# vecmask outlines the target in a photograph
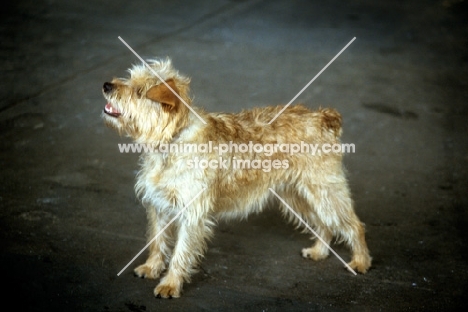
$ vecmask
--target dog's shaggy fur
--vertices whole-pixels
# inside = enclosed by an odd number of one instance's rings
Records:
[[[286,153],[278,151],[270,155],[248,151],[231,150],[222,155],[225,168],[193,167],[194,156],[209,162],[220,158],[217,149],[202,153],[175,153],[165,152],[141,154],[141,169],[137,177],[136,191],[146,209],[149,221],[148,238],[151,242],[147,262],[134,270],[137,276],[156,279],[167,269],[166,273],[154,291],[156,296],[166,298],[180,296],[184,280],[187,283],[207,248],[207,241],[212,235],[217,218],[243,218],[254,212],[261,212],[272,195],[271,188],[311,226],[328,245],[334,237],[348,245],[352,251],[352,259],[348,266],[364,274],[372,263],[365,240],[364,227],[356,215],[342,164],[342,153]],[[258,108],[236,114],[220,113],[208,113],[193,106],[189,93],[189,79],[175,70],[168,59],[148,61],[151,67],[163,81],[158,78],[143,64],[130,68],[130,79],[115,79],[104,84],[103,93],[108,102],[103,112],[105,123],[121,133],[132,137],[136,143],[149,144],[156,149],[164,144],[211,144],[215,146],[223,144],[287,144],[303,142],[320,146],[324,144],[338,144],[341,133],[341,116],[333,109],[310,110],[302,105],[289,106],[273,123],[269,124],[283,106]],[[302,250],[302,256],[316,260],[324,259],[329,253],[328,246],[318,239],[313,246]],[[263,162],[277,160],[277,166],[268,171],[257,168],[240,168],[235,166],[238,160]],[[288,219],[299,225],[299,221],[286,206],[280,204],[280,208]],[[169,221],[184,209],[171,225]]]

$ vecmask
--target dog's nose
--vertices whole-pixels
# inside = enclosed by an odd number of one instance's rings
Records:
[[[103,85],[103,91],[106,93],[110,93],[108,92],[112,91],[113,87],[113,84],[108,82],[105,82]]]

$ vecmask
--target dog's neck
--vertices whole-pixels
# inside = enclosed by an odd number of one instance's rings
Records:
[[[192,107],[197,114],[190,112],[187,119],[188,119],[186,126],[180,129],[180,131],[172,137],[171,143],[180,143],[187,142],[185,143],[197,141],[197,135],[206,125],[204,122],[206,118],[207,114],[201,110],[194,107]]]
[[[145,135],[130,135],[136,143],[143,144],[151,144],[154,148],[158,148],[163,144],[176,144],[184,142],[191,142],[196,141],[197,133],[206,126],[199,117],[206,119],[206,114],[201,109],[193,108],[196,111],[197,115],[196,115],[189,111],[185,114],[164,127],[155,127],[153,131],[145,132]]]

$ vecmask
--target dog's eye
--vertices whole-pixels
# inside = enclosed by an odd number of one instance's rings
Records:
[[[135,91],[138,97],[141,98],[143,91],[143,89],[141,88],[136,88]]]

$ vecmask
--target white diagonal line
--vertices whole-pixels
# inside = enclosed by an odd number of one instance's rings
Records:
[[[299,221],[303,223],[307,228],[309,230],[330,250],[342,263],[344,263],[348,270],[352,272],[354,275],[358,275],[357,274],[340,256],[316,233],[299,215],[271,188],[268,189],[296,216],[297,217]]]
[[[191,106],[187,104],[185,100],[180,97],[178,93],[173,90],[167,82],[163,80],[157,72],[145,61],[137,54],[119,35],[118,39],[136,56],[161,82],[165,84],[172,93],[177,96],[188,109],[194,114],[205,124],[206,124],[205,120],[196,113]]]
[[[345,51],[344,50],[348,48],[348,46],[357,38],[355,36],[335,57],[312,79],[293,99],[291,99],[289,103],[285,105],[281,111],[267,124],[271,124],[286,108],[295,100],[313,83],[316,78],[321,75],[323,71],[325,71],[328,66],[338,58],[341,53]]]
[[[152,240],[147,243],[139,253],[137,253],[135,257],[116,275],[119,276],[138,256],[154,242],[169,226],[180,216],[195,199],[201,195],[201,193],[207,188],[203,188],[200,192],[191,199],[170,221],[162,228]]]

